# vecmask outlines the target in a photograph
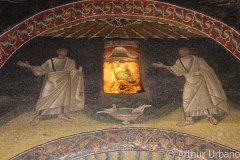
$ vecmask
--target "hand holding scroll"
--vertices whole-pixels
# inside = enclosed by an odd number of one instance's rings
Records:
[[[151,64],[155,67],[161,68],[165,65],[163,63],[159,62],[155,63],[153,63]]]

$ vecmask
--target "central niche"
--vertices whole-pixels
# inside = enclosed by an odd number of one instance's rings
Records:
[[[131,94],[141,92],[143,91],[143,87],[142,87],[140,71],[139,54],[139,47],[138,43],[132,41],[124,42],[119,42],[109,41],[111,42],[106,42],[104,48],[104,55],[103,53],[104,58],[103,69],[104,93],[121,94]]]

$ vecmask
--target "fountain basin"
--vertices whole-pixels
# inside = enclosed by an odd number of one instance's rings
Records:
[[[118,108],[114,111],[113,112],[101,111],[97,112],[100,113],[105,113],[109,115],[115,119],[122,121],[122,124],[130,124],[130,121],[132,121],[136,119],[144,113],[142,112],[132,113],[132,112],[134,108]]]

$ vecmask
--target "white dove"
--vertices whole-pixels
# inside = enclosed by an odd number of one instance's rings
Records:
[[[132,114],[140,113],[144,113],[142,112],[146,109],[144,108],[153,107],[151,105],[147,105],[143,104],[138,107],[132,110]]]
[[[96,113],[112,113],[116,111],[117,109],[117,108],[116,104],[112,104],[113,107],[111,108],[104,108],[104,110],[103,111],[99,111]]]

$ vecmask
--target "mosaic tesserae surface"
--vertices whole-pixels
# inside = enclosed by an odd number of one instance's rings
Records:
[[[240,117],[240,83],[240,49],[239,16],[240,2],[231,0],[163,1],[122,0],[84,1],[52,1],[1,0],[0,5],[1,19],[0,54],[0,159],[29,160],[68,159],[133,159],[140,160],[147,159],[240,159]]]

